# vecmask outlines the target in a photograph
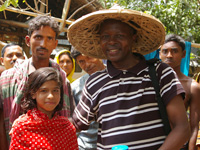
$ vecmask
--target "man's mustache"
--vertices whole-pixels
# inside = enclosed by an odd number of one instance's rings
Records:
[[[10,63],[11,65],[15,63],[16,61],[17,60],[12,60]]]
[[[36,49],[39,50],[44,50],[48,51],[49,50],[43,47],[39,47],[39,48]]]

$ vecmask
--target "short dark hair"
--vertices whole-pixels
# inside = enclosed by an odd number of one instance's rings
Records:
[[[182,49],[184,52],[185,48],[185,40],[181,37],[179,35],[173,34],[168,34],[170,35],[166,35],[165,40],[164,44],[165,43],[169,43],[167,42],[173,41],[177,43]]]
[[[60,101],[58,105],[56,107],[54,113],[61,110],[63,107],[63,94],[64,96],[63,83],[62,78],[59,71],[56,69],[52,67],[44,67],[38,69],[32,73],[31,74],[28,80],[28,82],[25,93],[25,98],[23,102],[22,100],[21,106],[25,113],[29,110],[34,109],[32,108],[37,108],[37,104],[35,99],[32,98],[32,95],[37,92],[37,91],[42,85],[43,84],[48,81],[56,81],[60,87]]]
[[[76,61],[77,56],[81,55],[82,54],[78,51],[72,46],[71,51],[71,57],[73,57]]]
[[[58,22],[54,20],[54,19],[49,16],[38,16],[36,17],[30,20],[32,21],[29,22],[28,35],[31,36],[33,32],[33,31],[38,30],[39,30],[41,26],[48,26],[52,28],[55,32],[56,34],[56,38],[58,35],[59,31],[59,27]]]
[[[10,43],[6,45],[2,48],[1,53],[1,57],[5,57],[4,56],[6,49],[7,48],[13,46],[20,46],[14,43]],[[21,46],[22,52],[23,50]]]

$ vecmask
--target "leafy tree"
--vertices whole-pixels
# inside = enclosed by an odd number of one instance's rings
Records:
[[[6,0],[0,8],[0,11],[6,10],[4,9],[12,4],[15,8],[16,7],[18,6],[18,0]]]
[[[105,8],[109,8],[113,6],[114,2],[120,5],[121,7],[140,11],[150,14],[156,17],[157,18],[165,25],[167,34],[172,33],[178,34],[178,35],[182,36],[185,40],[193,42],[200,43],[200,1],[198,0],[100,0],[102,4],[103,4]]]

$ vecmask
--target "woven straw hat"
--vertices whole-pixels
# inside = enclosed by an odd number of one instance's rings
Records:
[[[102,59],[106,59],[106,57],[102,51],[100,45],[100,40],[99,29],[100,25],[104,20],[109,19],[114,19],[119,20],[128,24],[132,27],[137,30],[137,39],[133,45],[132,50],[133,51],[144,55],[156,50],[163,44],[165,37],[165,29],[163,24],[159,20],[152,16],[138,11],[132,10],[123,9],[119,7],[114,7],[110,9],[97,11],[86,15],[81,17],[71,24],[68,29],[68,39],[71,44],[79,51],[84,54],[89,56]]]

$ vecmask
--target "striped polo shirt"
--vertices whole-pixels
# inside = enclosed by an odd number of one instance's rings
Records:
[[[160,117],[157,103],[155,99],[155,92],[149,74],[149,69],[145,60],[141,60],[139,63],[130,69],[126,70],[118,70],[112,66],[110,61],[107,62],[107,68],[90,76],[90,77],[87,81],[83,90],[83,96],[75,110],[73,116],[73,120],[76,127],[81,130],[87,129],[91,121],[95,120],[99,122],[97,147],[100,149],[110,149],[114,146],[120,144],[129,146],[129,149],[140,150],[157,150],[162,144],[166,137],[164,133],[163,125]],[[155,63],[155,64],[160,87],[160,93],[166,106],[173,97],[184,92],[184,90],[171,67],[166,64],[159,62]]]

